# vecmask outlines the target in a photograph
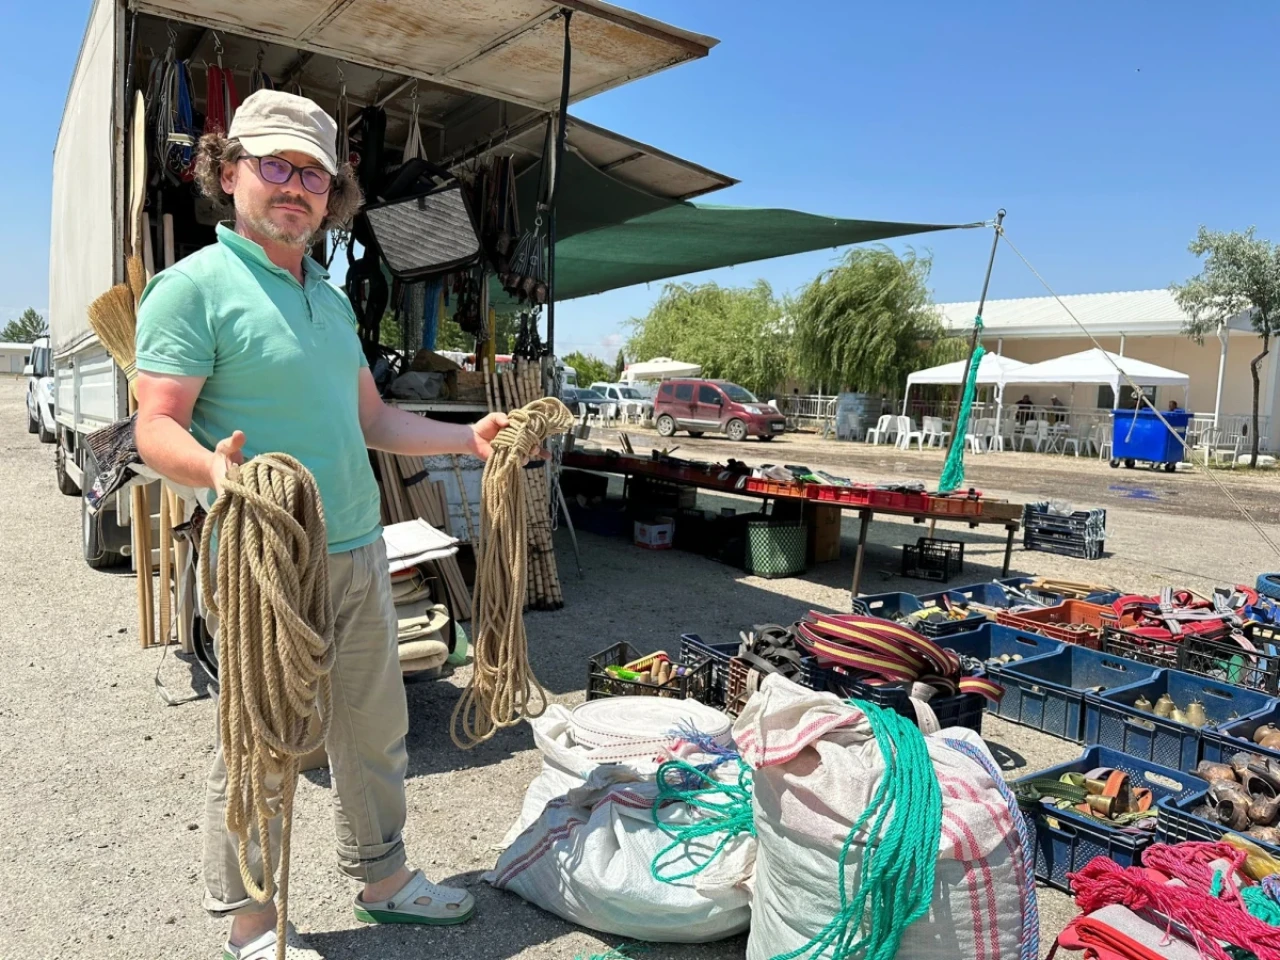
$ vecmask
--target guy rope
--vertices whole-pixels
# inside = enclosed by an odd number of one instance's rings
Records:
[[[269,902],[276,894],[269,827],[272,820],[281,817],[277,959],[284,960],[293,802],[301,758],[324,742],[332,715],[330,673],[335,657],[325,521],[316,481],[301,463],[285,454],[267,453],[229,472],[222,492],[210,510],[202,532],[201,556],[208,559],[217,527],[216,593],[208,563],[201,563],[201,588],[212,613],[218,616],[219,728],[227,771],[226,826],[238,839],[239,869],[246,889],[257,902]],[[262,854],[262,881],[253,876],[249,861],[250,838],[255,825]],[[317,729],[308,729],[313,715],[321,719]]]

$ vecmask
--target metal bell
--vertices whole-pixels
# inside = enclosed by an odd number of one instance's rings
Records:
[[[1177,723],[1184,724],[1188,723],[1187,714],[1182,710],[1175,706],[1169,717],[1172,720]]]
[[[1134,702],[1134,708],[1139,711],[1148,713],[1152,711],[1152,703],[1143,695],[1142,695]]]
[[[1253,736],[1254,742],[1260,744],[1268,735],[1279,732],[1274,724],[1269,723],[1257,728]]]
[[[1163,718],[1170,718],[1176,706],[1170,695],[1167,693],[1161,695],[1154,707],[1154,711],[1155,715]]]
[[[1194,699],[1189,705],[1186,711],[1186,723],[1198,729],[1204,727],[1208,722],[1208,718],[1202,702]]]

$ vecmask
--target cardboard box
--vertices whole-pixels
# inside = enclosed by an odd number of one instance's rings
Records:
[[[838,560],[840,555],[841,527],[843,512],[839,506],[809,501],[806,505],[807,548],[807,561],[811,564],[828,562]]]
[[[638,546],[653,550],[665,550],[672,549],[674,541],[674,524],[669,518],[663,517],[652,523],[636,521],[634,525],[634,543]]]

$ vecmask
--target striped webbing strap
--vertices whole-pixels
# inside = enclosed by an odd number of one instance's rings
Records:
[[[825,614],[811,611],[807,619],[796,624],[794,630],[797,643],[825,663],[833,663],[867,675],[869,683],[925,683],[944,693],[976,693],[998,702],[1003,695],[1005,688],[985,677],[960,677],[960,663],[957,655],[909,628],[895,622],[869,616]]]

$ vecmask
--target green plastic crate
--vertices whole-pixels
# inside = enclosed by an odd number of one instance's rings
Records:
[[[747,529],[746,558],[745,568],[748,573],[765,578],[777,578],[793,576],[806,570],[806,555],[807,537],[805,525],[766,520],[749,522]]]

